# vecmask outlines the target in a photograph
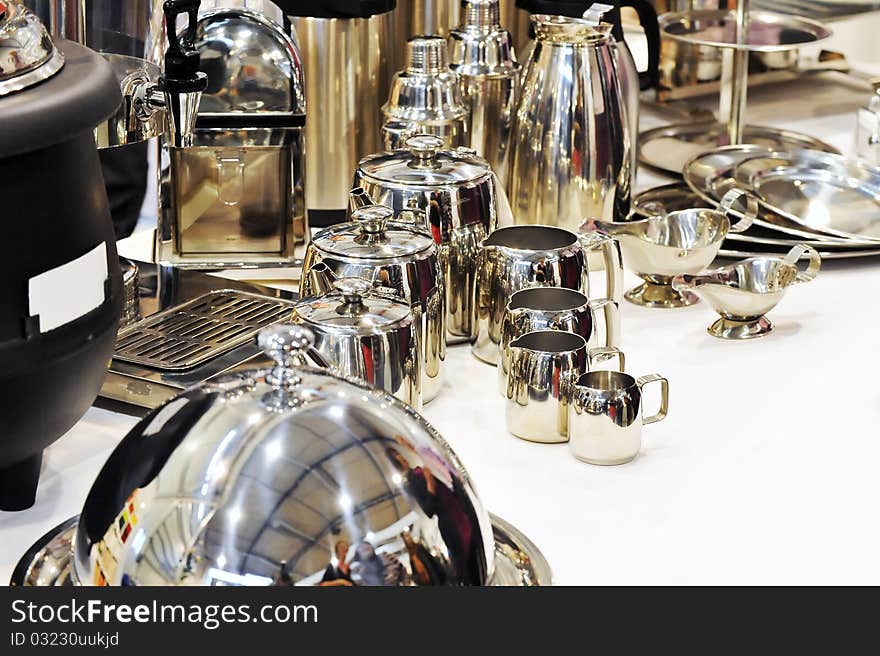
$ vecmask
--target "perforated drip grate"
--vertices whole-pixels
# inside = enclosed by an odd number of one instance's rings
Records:
[[[200,365],[251,340],[262,327],[290,319],[293,302],[228,290],[212,291],[186,303],[156,314],[120,331],[114,356],[118,360],[165,370],[184,370]]]

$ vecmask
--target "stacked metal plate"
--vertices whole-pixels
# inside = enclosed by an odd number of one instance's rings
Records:
[[[826,260],[880,256],[880,169],[838,155],[807,149],[779,151],[756,145],[742,145],[718,148],[691,158],[682,170],[685,182],[649,190],[635,198],[635,212],[641,215],[652,215],[686,207],[716,207],[726,192],[735,187],[751,193],[759,200],[760,212],[752,227],[744,233],[728,235],[720,255],[728,257],[747,257],[759,254],[784,254],[796,243],[805,243],[817,249]]]

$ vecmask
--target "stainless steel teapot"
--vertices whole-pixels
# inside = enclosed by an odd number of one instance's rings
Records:
[[[319,296],[332,291],[334,281],[342,278],[357,277],[394,290],[400,298],[410,305],[416,321],[422,353],[422,398],[425,403],[436,397],[442,386],[442,371],[446,353],[446,297],[443,274],[434,240],[411,223],[391,221],[394,211],[384,206],[371,205],[362,193],[352,193],[352,204],[361,206],[352,213],[353,221],[325,229],[314,236],[306,251],[299,293],[304,297]]]
[[[480,243],[497,227],[512,222],[503,190],[487,161],[467,149],[445,149],[442,138],[431,135],[418,135],[407,140],[407,149],[371,155],[361,160],[353,184],[362,188],[377,203],[390,207],[397,213],[417,208],[424,212],[425,226],[436,242],[446,284],[447,329],[450,338],[470,338],[475,327],[472,297],[476,279]]]

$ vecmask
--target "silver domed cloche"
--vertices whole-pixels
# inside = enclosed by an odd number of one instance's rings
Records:
[[[269,584],[273,582],[325,585],[479,585],[493,582],[496,547],[492,524],[460,462],[439,434],[415,412],[382,391],[301,364],[301,355],[315,340],[306,327],[282,325],[262,331],[258,341],[277,364],[272,370],[241,373],[189,389],[142,420],[123,440],[105,464],[87,498],[76,534],[73,579],[80,584],[153,585]]]

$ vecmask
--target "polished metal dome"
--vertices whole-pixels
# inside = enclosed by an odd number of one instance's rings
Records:
[[[302,364],[301,356],[315,339],[306,327],[276,325],[260,333],[260,345],[278,362],[274,369],[241,373],[192,388],[145,417],[122,441],[103,468],[87,498],[76,532],[73,579],[81,584],[136,585],[288,584],[303,585],[480,585],[492,582],[497,547],[491,522],[460,462],[440,435],[412,409],[374,388]]]
[[[201,99],[200,113],[305,113],[304,71],[298,48],[281,25],[259,13],[244,8],[218,8],[200,13],[195,45],[201,57],[200,69],[208,75],[209,85]]]

